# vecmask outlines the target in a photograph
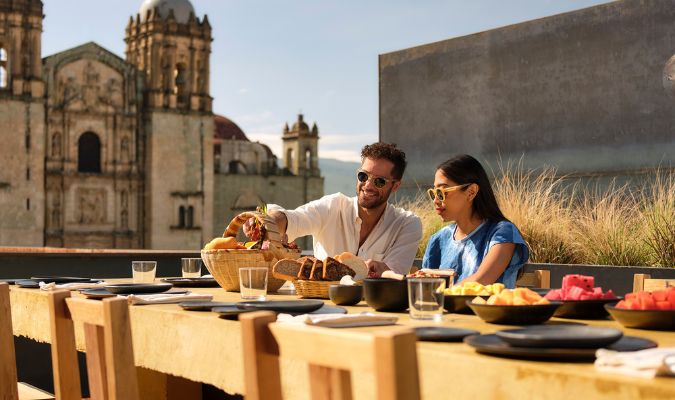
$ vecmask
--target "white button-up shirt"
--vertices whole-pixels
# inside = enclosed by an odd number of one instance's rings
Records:
[[[383,214],[363,244],[359,247],[360,232],[362,220],[359,218],[357,197],[348,197],[341,193],[336,193],[308,203],[293,210],[284,210],[276,205],[268,205],[269,209],[283,211],[288,219],[287,233],[289,240],[306,235],[312,235],[314,256],[321,259],[347,251],[357,255],[364,260],[371,259],[384,262],[388,267],[398,273],[407,274],[412,266],[422,234],[421,219],[411,212],[393,206],[388,203]]]

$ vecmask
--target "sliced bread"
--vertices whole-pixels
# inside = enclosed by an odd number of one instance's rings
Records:
[[[299,270],[297,275],[297,279],[306,280],[310,278],[311,271],[315,261],[316,261],[316,258],[308,256],[299,258],[297,261],[301,263],[301,266]]]
[[[322,275],[323,280],[332,281],[339,281],[344,275],[349,275],[353,277],[357,274],[353,269],[346,265],[341,263],[335,259],[330,257],[327,257],[324,262],[323,274]]]
[[[273,266],[272,271],[272,275],[276,278],[284,280],[296,280],[299,272],[301,265],[297,260],[291,259],[281,259]]]
[[[310,274],[309,280],[322,280],[324,267],[324,262],[318,259],[314,261]]]

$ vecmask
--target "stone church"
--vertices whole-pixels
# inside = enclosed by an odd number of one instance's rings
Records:
[[[126,53],[124,59],[92,42],[43,58],[41,52],[43,5],[41,0],[0,0],[0,221],[0,246],[37,246],[109,248],[196,249],[222,230],[233,214],[265,202],[276,202],[291,208],[323,194],[323,183],[317,163],[318,128],[309,129],[301,116],[293,130],[284,129],[285,167],[279,169],[275,155],[263,144],[250,142],[233,121],[213,114],[209,83],[212,34],[207,15],[200,19],[189,0],[145,0],[137,14],[130,19],[125,31]],[[292,192],[286,198],[279,187]]]

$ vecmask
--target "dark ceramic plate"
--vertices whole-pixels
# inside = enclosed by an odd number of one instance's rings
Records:
[[[495,334],[488,334],[484,335],[469,336],[464,339],[464,342],[473,347],[480,353],[505,357],[538,360],[561,361],[581,361],[592,362],[595,358],[596,349],[560,348],[522,347],[512,346],[502,340]],[[617,351],[635,351],[657,347],[657,343],[647,339],[630,336],[625,336],[605,348]]]
[[[471,301],[476,297],[480,297],[487,300],[490,296],[464,295],[444,295],[444,309],[450,313],[469,314],[474,314],[471,308],[467,305],[467,301]]]
[[[604,319],[608,317],[608,313],[604,307],[605,304],[616,304],[621,298],[616,299],[590,300],[563,300],[561,305],[554,314],[554,317],[581,319]]]
[[[675,310],[643,310],[621,309],[617,308],[612,305],[605,305],[604,307],[615,320],[625,327],[630,328],[656,330],[675,331]]]
[[[163,282],[170,283],[177,287],[217,287],[219,286],[216,280],[212,278],[205,278],[201,277],[199,278],[165,278],[160,280]]]
[[[309,313],[310,314],[347,314],[347,310],[345,308],[336,306],[325,305],[320,308],[316,310]],[[290,314],[302,314],[300,313],[290,312],[292,313]]]
[[[318,309],[324,306],[324,302],[320,300],[291,300],[289,301],[247,301],[236,303],[236,306],[241,309],[250,310],[266,310],[284,313],[309,313]]]
[[[107,290],[103,288],[91,288],[89,289],[80,289],[79,292],[88,298],[96,299],[100,299],[109,297],[113,297],[117,296],[116,294],[112,293]]]
[[[623,335],[622,331],[613,328],[595,327],[580,325],[535,325],[523,328],[502,330],[495,333],[501,340],[513,346],[520,347],[576,348],[599,348],[604,347],[619,340]]]
[[[54,283],[59,284],[68,283],[85,282],[98,281],[101,279],[96,279],[77,277],[69,277],[47,276],[36,276],[29,279],[37,282]]]
[[[202,301],[188,301],[179,303],[179,306],[185,310],[192,311],[211,311],[215,307],[235,307],[235,302],[224,302]]]
[[[551,318],[555,311],[560,306],[560,302],[552,302],[549,304],[536,305],[516,306],[478,304],[467,301],[467,305],[473,310],[476,315],[486,322],[497,324],[520,325],[532,325],[544,323]]]
[[[119,294],[146,294],[166,292],[174,286],[169,283],[159,283],[155,284],[143,283],[128,283],[126,284],[113,284],[105,286],[104,288],[112,293]]]
[[[16,281],[23,280],[19,278],[2,278],[4,279],[0,279],[0,283],[6,283],[10,285],[14,285]]]
[[[220,318],[226,319],[237,320],[239,314],[255,311],[255,309],[243,309],[239,308],[235,305],[231,306],[227,306],[213,307],[211,311],[219,314]]]
[[[415,328],[418,341],[447,342],[461,342],[466,336],[475,335],[479,335],[478,331],[466,329],[440,327],[427,326],[423,327],[419,327]]]
[[[22,280],[17,280],[13,283],[17,286],[23,288],[39,288],[39,281],[29,280],[24,279]]]

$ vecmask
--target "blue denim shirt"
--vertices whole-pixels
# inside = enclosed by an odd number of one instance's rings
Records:
[[[466,237],[461,240],[455,240],[454,236],[456,229],[456,224],[451,224],[436,232],[429,240],[423,260],[423,267],[435,269],[453,269],[457,272],[456,282],[463,280],[476,272],[491,247],[496,244],[503,243],[514,243],[516,247],[513,255],[505,271],[497,280],[509,288],[515,287],[516,278],[519,270],[527,261],[529,257],[529,251],[527,246],[516,226],[508,221],[491,222],[485,221]]]

